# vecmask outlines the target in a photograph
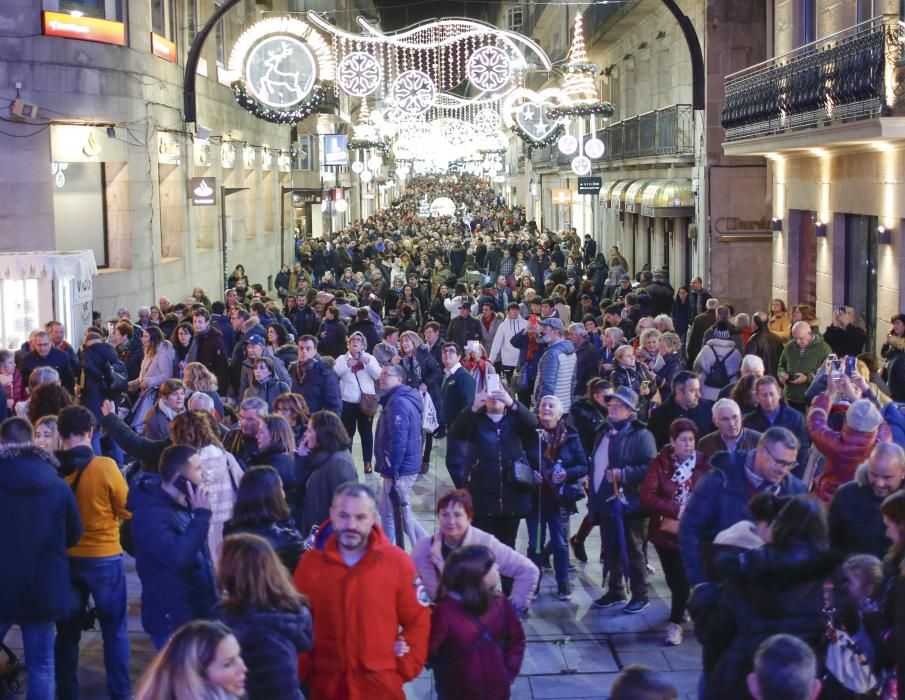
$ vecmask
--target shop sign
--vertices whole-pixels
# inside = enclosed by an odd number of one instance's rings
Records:
[[[153,54],[170,62],[175,63],[177,59],[176,48],[176,44],[159,35],[151,32],[151,49]]]
[[[121,46],[125,45],[125,23],[83,16],[79,17],[64,13],[43,11],[43,35],[118,45]]]
[[[318,204],[322,202],[322,198],[323,196],[321,191],[301,192],[297,191],[293,193],[294,204]]]
[[[125,142],[117,137],[115,129],[69,124],[52,124],[50,128],[51,142],[51,161],[61,163],[84,162],[126,162],[128,159],[126,155]]]
[[[192,177],[189,182],[189,197],[193,206],[214,206],[216,202],[216,178],[212,177]]]
[[[758,220],[745,220],[734,217],[724,217],[718,219],[715,226],[718,233],[723,234],[769,234],[772,238],[772,220],[766,216]]]
[[[73,297],[74,304],[84,304],[93,301],[93,278],[89,276],[83,279],[72,279]]]
[[[181,145],[175,136],[169,132],[158,132],[158,163],[170,165],[179,165],[181,161]]]
[[[324,164],[327,166],[344,166],[348,164],[347,136],[338,134],[329,134],[324,136],[325,149],[324,152]]]
[[[583,195],[598,195],[602,187],[602,177],[578,177],[578,194]]]

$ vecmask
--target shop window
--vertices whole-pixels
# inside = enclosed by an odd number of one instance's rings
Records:
[[[53,207],[56,245],[59,250],[93,250],[97,267],[108,267],[108,238],[106,208],[106,187],[103,163],[54,163]]]
[[[220,20],[215,27],[216,62],[218,66],[225,67],[226,63],[225,30],[224,21]],[[218,12],[223,3],[214,2],[214,13]]]
[[[863,322],[868,335],[867,351],[875,350],[875,333],[877,318],[877,250],[878,246],[876,234],[878,223],[877,217],[853,215],[845,215],[845,258],[843,304],[855,308],[856,314]]]
[[[58,0],[44,0],[43,6],[45,10],[62,12],[78,16],[84,16],[115,21],[124,21],[123,0]]]
[[[174,0],[151,0],[151,26],[154,33],[171,41],[175,41],[175,4]]]

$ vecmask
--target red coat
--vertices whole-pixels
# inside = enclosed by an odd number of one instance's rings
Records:
[[[676,500],[677,484],[671,480],[674,472],[672,445],[667,443],[651,461],[644,481],[640,489],[640,500],[642,508],[650,515],[649,540],[657,547],[668,549],[678,549],[678,540],[676,534],[660,531],[663,517],[678,519],[680,506]],[[690,478],[689,495],[697,482],[711,467],[701,452],[696,452],[695,467]]]
[[[867,460],[877,442],[891,440],[891,431],[886,421],[882,422],[877,430],[867,433],[854,430],[844,423],[841,431],[833,430],[827,423],[830,400],[826,394],[821,393],[813,400],[806,419],[807,429],[813,445],[818,450],[826,457],[822,473],[817,482],[815,492],[819,499],[828,504],[838,487],[854,478],[857,467]]]
[[[520,670],[526,646],[524,631],[513,606],[504,596],[497,596],[485,614],[478,618],[492,639],[479,642],[483,634],[474,616],[467,612],[459,601],[444,597],[434,609],[430,638],[430,655],[435,673],[438,693],[444,698],[459,700],[509,700],[511,693],[511,685]]]
[[[349,567],[343,562],[337,547],[335,533],[329,536],[323,549],[305,552],[293,576],[297,590],[308,597],[314,624],[314,646],[310,651],[299,656],[299,678],[309,685],[308,700],[404,700],[403,685],[420,674],[426,661],[430,628],[429,599],[417,575],[413,562],[404,551],[388,541],[380,526],[375,524],[370,535],[366,554],[356,565]],[[393,644],[401,633],[411,650],[405,656],[396,658]]]

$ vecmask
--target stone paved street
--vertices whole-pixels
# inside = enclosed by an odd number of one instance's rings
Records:
[[[656,569],[650,606],[638,615],[623,615],[618,608],[595,610],[590,605],[601,593],[602,566],[596,561],[599,550],[597,530],[585,544],[591,560],[586,564],[576,563],[577,571],[572,575],[573,599],[567,603],[556,600],[556,584],[551,571],[545,572],[539,597],[532,606],[530,615],[524,622],[528,643],[521,674],[513,686],[513,699],[520,700],[549,698],[594,700],[608,698],[610,687],[620,668],[633,663],[640,663],[665,673],[680,691],[680,699],[694,699],[700,668],[700,648],[693,638],[690,625],[686,625],[686,639],[679,647],[665,647],[662,640],[668,614],[669,593],[651,546],[650,555]],[[434,451],[430,473],[419,480],[414,489],[414,504],[419,519],[430,533],[435,529],[433,510],[437,497],[451,486],[444,467],[442,449]],[[132,651],[132,673],[136,682],[153,657],[153,646],[142,630],[140,619],[140,585],[131,559],[129,563],[129,629]],[[80,668],[83,699],[94,700],[106,697],[100,633],[90,631],[83,639]],[[406,688],[409,700],[430,700],[433,696],[431,674],[426,672]],[[8,636],[7,643],[20,655],[22,645],[16,628]],[[527,531],[523,524],[519,538],[520,552],[527,548]],[[379,488],[380,477],[370,475],[363,478],[375,488]],[[353,453],[357,462],[361,461],[357,443]],[[577,528],[581,516],[574,516],[572,530]]]

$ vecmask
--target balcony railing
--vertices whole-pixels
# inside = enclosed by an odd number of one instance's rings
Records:
[[[769,135],[836,122],[888,114],[895,98],[892,84],[897,63],[902,59],[902,42],[905,37],[905,25],[894,16],[875,18],[726,77],[726,95],[721,117],[727,142]]]
[[[600,161],[607,162],[641,158],[654,158],[673,155],[693,155],[693,111],[691,105],[679,104],[628,118],[597,131],[597,137],[604,142],[605,152]],[[534,150],[530,159],[535,167],[555,165],[568,167],[574,155],[564,156],[554,144],[548,147]]]

